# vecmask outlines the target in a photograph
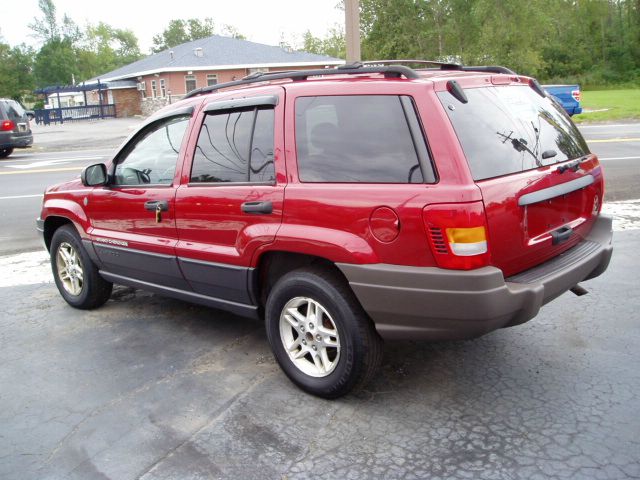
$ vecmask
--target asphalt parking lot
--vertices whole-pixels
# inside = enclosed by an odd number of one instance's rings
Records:
[[[387,342],[381,374],[363,391],[335,401],[319,400],[295,388],[273,362],[262,323],[119,286],[106,306],[90,312],[71,309],[61,298],[52,282],[45,253],[11,248],[11,254],[0,253],[0,480],[108,479],[112,480],[189,479],[574,479],[640,479],[640,300],[638,293],[640,204],[637,200],[604,206],[617,214],[614,257],[607,273],[583,284],[591,293],[580,298],[568,293],[551,303],[531,322],[470,341],[433,344],[414,342]],[[16,188],[4,205],[6,212],[20,212],[19,207],[38,209],[41,175],[75,175],[76,164],[98,161],[106,152],[77,153],[75,160],[63,163],[54,133],[38,164],[28,156],[7,162],[2,171],[25,171],[4,176],[3,189]],[[627,150],[603,162],[635,175],[626,165],[636,165]],[[628,182],[609,190],[625,199],[638,187]],[[2,216],[6,238],[15,236],[15,218]],[[119,143],[129,125],[119,124],[110,143]],[[67,125],[65,135],[72,139],[74,130]],[[602,149],[614,143],[596,143]]]
[[[331,402],[306,395],[289,383],[272,360],[261,324],[231,315],[120,287],[104,308],[89,313],[68,308],[50,282],[0,289],[0,343],[2,359],[0,366],[0,479],[292,479],[315,478],[352,479],[389,478],[478,479],[621,479],[640,477],[640,328],[637,286],[639,230],[616,233],[616,248],[610,269],[604,276],[585,283],[591,294],[578,298],[569,293],[545,307],[538,318],[522,326],[495,332],[477,340],[436,344],[408,342],[388,343],[380,376],[365,391]]]

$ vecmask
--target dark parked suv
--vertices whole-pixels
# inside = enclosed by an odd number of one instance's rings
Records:
[[[13,100],[0,98],[0,159],[8,157],[15,148],[26,148],[31,146],[33,142],[33,138],[27,113],[19,103]]]
[[[79,179],[47,189],[38,225],[50,254],[56,284],[65,301],[77,308],[96,308],[108,300],[113,283],[129,285],[248,316],[265,319],[267,336],[279,365],[295,384],[314,394],[334,399],[372,378],[381,360],[382,339],[464,339],[526,322],[537,314],[541,306],[570,289],[579,294],[586,292],[578,283],[601,274],[607,267],[612,250],[611,218],[600,213],[604,190],[603,168],[565,112],[547,97],[536,81],[501,67],[468,67],[430,62],[421,70],[381,62],[373,66],[354,64],[335,69],[256,74],[235,82],[203,88],[157,113],[124,143],[110,163],[87,166]]]

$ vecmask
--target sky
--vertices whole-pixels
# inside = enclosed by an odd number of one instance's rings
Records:
[[[344,25],[344,12],[336,7],[339,0],[180,0],[173,2],[150,2],[143,0],[109,0],[103,3],[92,0],[54,0],[59,19],[66,13],[75,23],[82,27],[89,23],[95,24],[102,21],[116,28],[131,30],[137,35],[142,53],[149,53],[153,36],[162,32],[172,19],[204,18],[211,17],[219,34],[224,24],[232,25],[249,40],[270,45],[277,45],[283,40],[295,46],[301,44],[303,32],[309,30],[316,36],[322,37],[337,24]],[[28,26],[36,16],[41,17],[37,0],[0,0],[0,35],[6,43],[15,46],[23,42],[38,47],[37,41]]]

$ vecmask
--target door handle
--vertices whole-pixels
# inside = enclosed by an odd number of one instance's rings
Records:
[[[570,238],[573,233],[573,229],[569,227],[565,226],[551,232],[552,240],[552,245],[557,245],[561,244],[565,242]]]
[[[265,201],[263,202],[258,201],[254,202],[246,202],[242,204],[241,208],[243,213],[254,214],[271,214],[273,211],[273,206],[271,201]]]
[[[168,211],[169,208],[168,201],[164,200],[160,201],[149,201],[145,202],[144,207],[146,210],[151,211]]]

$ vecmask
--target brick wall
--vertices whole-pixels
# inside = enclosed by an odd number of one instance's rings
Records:
[[[118,118],[129,117],[136,115],[141,115],[143,114],[141,106],[141,94],[134,88],[128,88],[126,89],[115,89],[111,91],[116,108],[116,114]]]

